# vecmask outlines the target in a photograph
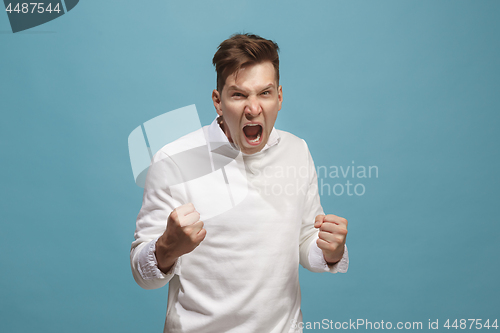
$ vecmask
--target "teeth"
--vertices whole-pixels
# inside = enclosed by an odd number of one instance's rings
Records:
[[[255,139],[251,140],[249,140],[249,142],[254,143],[254,142],[258,142],[261,136],[260,137],[260,132]]]
[[[260,126],[257,124],[246,124],[248,125],[244,125],[247,126]]]

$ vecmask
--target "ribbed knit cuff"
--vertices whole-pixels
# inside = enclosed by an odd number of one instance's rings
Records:
[[[316,240],[311,243],[309,254],[309,262],[314,271],[319,272],[325,272],[336,273],[338,272],[343,273],[347,272],[349,263],[348,252],[347,247],[348,246],[344,245],[344,253],[342,259],[338,262],[334,264],[328,264],[324,258],[323,251],[317,246]]]
[[[142,278],[146,280],[155,279],[166,279],[170,280],[173,276],[179,269],[179,258],[175,263],[170,270],[166,274],[159,270],[158,265],[155,254],[156,242],[159,237],[150,242],[144,246],[139,255],[139,260],[138,270]]]

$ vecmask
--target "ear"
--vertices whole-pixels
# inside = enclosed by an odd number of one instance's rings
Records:
[[[212,98],[214,106],[218,115],[221,116],[222,114],[221,105],[221,101],[220,94],[215,88],[212,93]]]
[[[279,106],[278,111],[281,110],[282,103],[283,101],[283,96],[282,87],[283,86],[279,85],[278,90],[278,96]]]

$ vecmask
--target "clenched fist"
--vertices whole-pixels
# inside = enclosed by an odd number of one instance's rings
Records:
[[[165,273],[169,271],[174,264],[178,257],[194,250],[206,236],[206,231],[203,227],[203,222],[199,220],[200,216],[192,203],[189,203],[178,207],[172,211],[167,220],[167,226],[165,231],[156,243],[156,257],[159,269]]]
[[[341,260],[344,253],[344,247],[346,240],[348,220],[338,216],[329,214],[330,215],[320,215],[316,216],[314,227],[319,229],[317,244],[322,251],[326,261],[331,264],[335,263]]]

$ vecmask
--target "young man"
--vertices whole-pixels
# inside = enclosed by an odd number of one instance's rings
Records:
[[[298,264],[314,272],[346,272],[348,263],[346,246],[347,220],[334,215],[325,215],[320,204],[315,168],[305,141],[273,127],[283,101],[283,93],[279,81],[278,46],[273,42],[251,34],[238,34],[221,43],[213,59],[217,74],[217,89],[213,91],[212,98],[218,117],[213,123],[162,148],[154,157],[149,171],[131,253],[131,264],[134,277],[139,285],[147,289],[159,288],[170,282],[165,329],[168,333],[181,332],[298,332],[301,320]],[[208,176],[187,176],[187,169],[202,168],[204,161],[211,165],[213,172]],[[174,177],[189,179],[180,186],[178,181],[165,181]],[[214,206],[225,206],[216,214],[209,214]],[[179,151],[188,153],[179,158]]]

